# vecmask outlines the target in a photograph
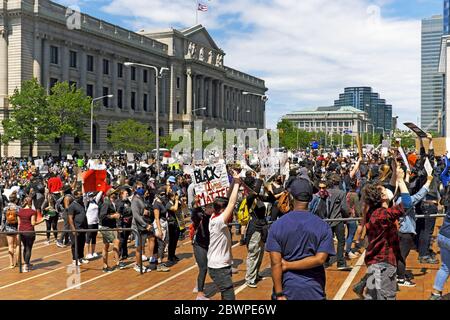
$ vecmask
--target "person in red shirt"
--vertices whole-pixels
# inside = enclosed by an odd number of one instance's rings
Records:
[[[60,192],[63,185],[63,184],[59,176],[52,172],[47,184],[48,188],[50,193],[58,193]]]
[[[37,221],[37,212],[32,209],[32,197],[26,197],[24,201],[24,207],[19,210],[18,215],[18,231],[34,231],[34,226],[39,224],[46,220]],[[23,255],[25,263],[24,265],[23,272],[30,272],[31,268],[30,262],[32,249],[35,239],[35,233],[25,233],[20,235],[21,241],[23,245]]]
[[[395,180],[401,194],[401,204],[389,207],[392,198],[386,188],[380,184],[368,185],[363,189],[363,200],[367,210],[364,218],[367,236],[369,244],[366,251],[365,262],[368,268],[366,285],[367,291],[365,298],[367,300],[395,300],[396,296],[397,282],[396,275],[398,259],[401,259],[398,232],[396,223],[401,216],[405,214],[405,210],[412,206],[412,202],[409,192],[404,180],[405,175],[403,169],[397,166],[395,174]]]

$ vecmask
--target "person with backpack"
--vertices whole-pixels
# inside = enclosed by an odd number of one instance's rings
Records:
[[[279,208],[278,205],[278,201],[283,194],[285,190],[283,186],[283,177],[282,175],[278,175],[271,185],[273,195],[275,199],[275,200],[272,205],[271,212],[271,221],[275,221],[283,215],[285,213],[281,213]]]
[[[194,255],[199,271],[197,278],[197,285],[194,289],[194,293],[198,293],[196,300],[209,300],[204,293],[204,289],[205,281],[208,269],[207,268],[207,257],[209,242],[210,242],[209,225],[210,219],[213,212],[212,206],[208,206],[204,208],[198,206],[194,204],[192,210],[190,230],[189,234],[192,242]]]
[[[18,205],[18,200],[17,193],[13,192],[9,197],[8,202],[3,211],[2,216],[1,224],[2,228],[2,232],[7,232],[6,236],[8,245],[8,251],[10,263],[10,268],[15,268],[17,263],[17,259],[16,254],[18,242],[18,238],[17,234],[15,234],[18,230],[18,220],[17,216],[20,209]]]
[[[319,182],[319,192],[315,193],[312,200],[309,205],[309,210],[312,214],[316,215],[322,219],[326,219],[329,216],[330,198],[329,200],[330,195],[327,189],[327,185],[325,180],[323,180]]]
[[[41,210],[42,214],[43,212],[43,217],[46,223],[46,230],[49,231],[53,230],[54,237],[56,242],[58,239],[58,227],[57,229],[58,221],[58,214],[55,207],[56,207],[54,198],[51,194],[47,194],[47,195],[46,199],[42,205]],[[51,241],[50,239],[51,237],[51,233],[47,233],[46,235],[47,239],[46,244],[49,245]]]
[[[96,194],[96,196],[94,192],[89,192],[86,194],[84,194],[84,202],[86,210],[86,216],[88,225],[88,229],[93,230],[99,230],[99,216],[101,201],[103,194],[102,190]],[[86,259],[89,260],[97,258],[100,255],[95,251],[96,247],[96,240],[98,231],[93,231],[86,233],[86,240],[87,252]]]

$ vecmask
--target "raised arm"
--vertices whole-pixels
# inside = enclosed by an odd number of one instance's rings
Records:
[[[357,162],[356,163],[354,167],[350,173],[350,178],[353,179],[358,171],[361,163],[363,159],[361,158],[363,157],[359,157]]]
[[[227,207],[226,208],[222,214],[224,222],[230,221],[231,218],[233,214],[234,208],[236,204],[240,185],[240,179],[239,174],[235,171],[233,169],[233,181],[232,190]]]

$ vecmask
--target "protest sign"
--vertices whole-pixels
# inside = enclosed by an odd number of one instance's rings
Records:
[[[433,171],[433,167],[432,167],[430,162],[429,159],[430,158],[426,158],[424,165],[424,167],[426,171],[428,176],[431,176]]]
[[[427,137],[427,133],[423,131],[423,130],[413,123],[407,123],[409,122],[403,124],[407,127],[412,131],[420,138],[425,138]]]
[[[357,146],[358,150],[358,154],[360,158],[363,158],[363,156],[362,143],[360,134],[358,133],[356,137]]]
[[[194,186],[196,200],[200,206],[205,206],[209,204],[213,203],[214,199],[218,197],[226,197],[230,185],[226,168],[226,164],[215,164],[217,165],[203,166],[193,169],[191,175]]]
[[[398,147],[398,150],[408,170],[410,170],[409,163],[407,160],[406,154],[405,153],[402,147],[400,147],[402,146]]]
[[[267,177],[273,176],[275,173],[275,169],[273,166],[275,161],[275,157],[279,167],[279,162],[274,152],[271,153],[271,151],[269,147],[268,138],[266,134],[259,139],[258,149],[259,153],[260,164],[261,170],[260,169],[261,174],[266,176]]]
[[[66,156],[67,160],[73,160],[73,159],[72,155],[68,154],[67,153],[67,158]]]
[[[87,192],[103,191],[105,194],[111,187],[111,186],[107,184],[106,180],[107,174],[106,170],[96,170],[90,169],[82,174],[82,178],[84,187],[84,191]]]
[[[127,158],[127,161],[130,162],[134,162],[134,154],[132,153],[128,153],[126,154]]]
[[[42,169],[42,168],[44,165],[44,163],[42,159],[37,159],[33,161],[35,162],[34,163],[37,168]]]

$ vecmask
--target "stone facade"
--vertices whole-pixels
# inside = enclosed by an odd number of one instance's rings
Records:
[[[8,96],[25,81],[35,76],[48,91],[55,81],[70,81],[94,97],[113,94],[114,98],[99,102],[95,112],[94,139],[94,153],[110,149],[106,141],[108,123],[131,118],[147,123],[150,130],[155,131],[155,99],[155,70],[142,67],[125,67],[124,61],[169,68],[169,72],[165,72],[160,82],[159,98],[160,104],[159,113],[160,134],[165,135],[179,128],[190,128],[194,120],[203,119],[204,127],[231,128],[265,128],[265,101],[262,97],[267,90],[263,80],[230,68],[224,65],[224,53],[215,43],[205,28],[199,25],[183,30],[172,29],[160,32],[133,32],[84,14],[78,15],[79,27],[71,28],[67,19],[72,17],[67,8],[47,0],[0,0],[0,121],[8,116]],[[18,156],[28,154],[28,148],[15,141],[2,151],[3,155]],[[64,143],[82,152],[89,152],[89,142],[79,142],[73,138],[64,138]],[[38,144],[34,153],[56,152],[57,144]],[[85,130],[89,134],[89,125]],[[244,95],[243,91],[252,93]]]

